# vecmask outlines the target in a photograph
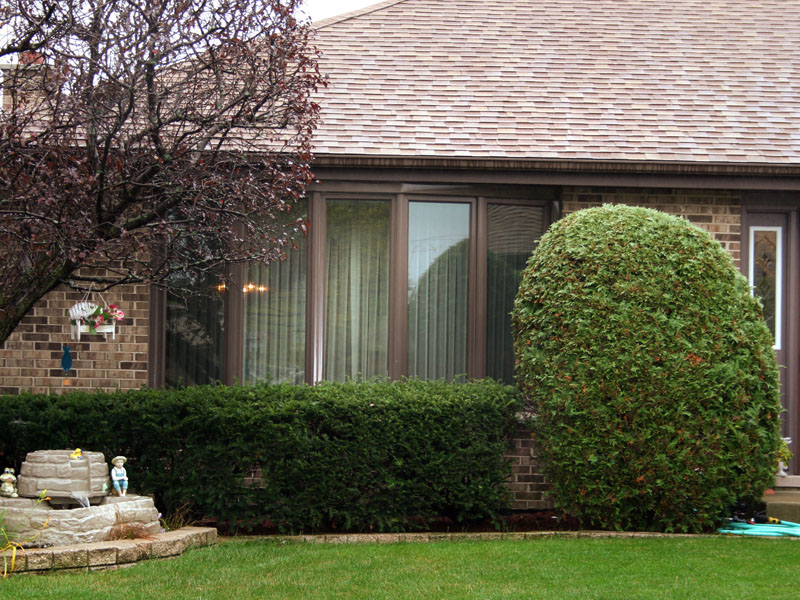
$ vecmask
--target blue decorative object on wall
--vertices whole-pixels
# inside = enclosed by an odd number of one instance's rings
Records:
[[[61,364],[65,374],[68,374],[72,367],[73,363],[73,359],[70,353],[72,347],[64,345],[63,347],[64,353],[62,357]]]

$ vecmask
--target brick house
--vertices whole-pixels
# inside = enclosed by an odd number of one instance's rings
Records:
[[[392,0],[318,23],[316,41],[330,85],[321,92],[322,120],[316,135],[316,183],[299,209],[312,224],[305,244],[286,261],[267,268],[244,267],[234,274],[240,284],[191,305],[141,286],[111,291],[105,298],[127,311],[114,341],[95,336],[74,343],[74,369],[66,375],[60,369],[61,346],[68,338],[66,311],[80,295],[56,290],[41,301],[0,351],[0,391],[128,388],[181,382],[279,380],[299,383],[359,376],[480,377],[513,378],[508,314],[522,265],[549,224],[569,212],[603,203],[639,204],[683,216],[714,235],[762,295],[782,371],[786,435],[800,441],[800,320],[800,49],[800,2],[760,0],[628,0]],[[517,508],[544,507],[528,438],[516,441]],[[800,486],[800,461],[795,460],[785,484]]]

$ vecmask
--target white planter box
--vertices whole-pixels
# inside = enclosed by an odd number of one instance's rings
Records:
[[[80,341],[81,337],[81,334],[90,334],[95,333],[104,335],[107,342],[109,333],[111,336],[112,340],[115,339],[115,323],[101,325],[96,327],[93,333],[88,325],[75,325],[71,324],[70,328],[71,332],[71,339]]]

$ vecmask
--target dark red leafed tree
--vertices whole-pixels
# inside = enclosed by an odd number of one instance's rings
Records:
[[[191,286],[192,279],[244,260],[268,262],[280,257],[305,230],[305,222],[284,217],[310,181],[310,142],[319,109],[311,97],[321,82],[308,23],[295,17],[298,0],[0,0],[0,55],[11,64],[3,69],[3,109],[0,115],[0,345],[35,302],[58,284],[101,291],[122,283],[149,282],[168,286],[177,279]]]

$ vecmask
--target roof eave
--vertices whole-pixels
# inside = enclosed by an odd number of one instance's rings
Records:
[[[525,159],[416,156],[354,155],[315,153],[314,166],[328,168],[356,168],[434,170],[471,170],[478,169],[486,171],[543,172],[647,175],[695,175],[766,177],[800,177],[800,164],[778,164],[774,163],[691,161],[623,160],[575,159],[557,159],[537,158]]]

